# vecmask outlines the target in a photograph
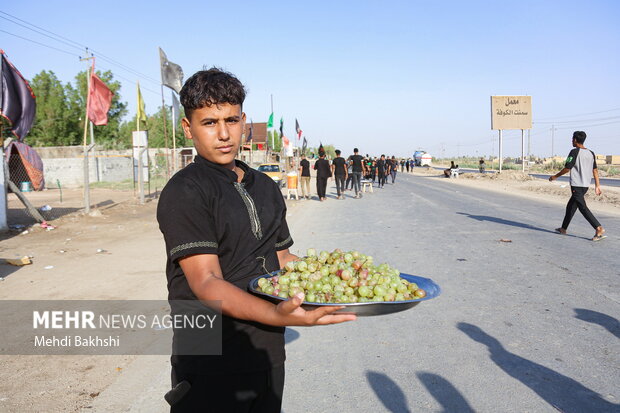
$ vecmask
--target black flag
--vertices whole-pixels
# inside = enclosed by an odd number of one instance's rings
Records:
[[[182,87],[183,79],[183,72],[182,67],[178,65],[169,61],[166,55],[163,50],[159,47],[161,70],[162,84],[174,90],[178,93],[180,93]]]
[[[35,96],[27,81],[19,72],[8,60],[5,56],[4,52],[0,50],[1,55],[0,96],[0,113],[12,123],[11,131],[16,136],[19,141],[23,141],[32,126],[35,117],[36,109],[36,105]]]
[[[305,137],[304,136],[303,141],[301,153],[304,154],[305,154],[305,152],[307,148],[307,141]]]

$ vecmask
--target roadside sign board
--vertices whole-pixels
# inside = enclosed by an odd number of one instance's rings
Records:
[[[531,96],[491,96],[491,116],[492,130],[528,129],[532,129],[532,117]]]

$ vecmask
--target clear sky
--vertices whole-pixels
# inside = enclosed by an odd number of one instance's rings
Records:
[[[148,114],[161,105],[158,46],[162,47],[170,61],[181,65],[187,77],[204,66],[218,66],[236,74],[249,90],[244,110],[254,122],[266,121],[271,111],[269,96],[273,95],[275,118],[284,117],[285,135],[295,137],[294,122],[296,117],[311,146],[330,142],[347,154],[357,145],[362,153],[409,156],[419,147],[439,156],[497,154],[497,132],[490,129],[490,95],[532,95],[534,126],[531,132],[531,153],[541,156],[551,155],[551,127],[555,125],[555,154],[567,155],[573,130],[585,130],[588,134],[587,146],[602,154],[620,154],[620,0],[560,1],[391,1],[228,1],[140,2],[111,0],[106,2],[21,0],[0,4],[0,46],[27,79],[44,70],[52,70],[65,83],[87,66],[77,58],[84,54],[73,42],[93,48],[100,57],[96,67],[111,70],[122,83],[121,95],[128,102],[131,116],[135,111],[135,82],[139,79]],[[520,131],[504,131],[504,155],[520,156]],[[27,29],[30,23],[69,39],[68,45]],[[54,50],[14,36],[16,35],[63,50]],[[5,12],[28,23],[14,24]],[[166,103],[170,104],[170,91],[166,89]]]

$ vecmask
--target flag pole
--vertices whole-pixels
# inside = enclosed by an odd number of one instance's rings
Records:
[[[92,64],[87,71],[87,82],[86,105],[86,113],[84,126],[83,143],[83,152],[84,162],[83,166],[84,180],[84,207],[85,213],[90,213],[89,172],[89,164],[88,153],[94,146],[94,138],[92,132],[92,122],[91,125],[91,145],[88,147],[86,141],[87,137],[89,120],[88,113],[90,104],[89,95],[90,97],[91,77],[94,70],[95,58],[91,55],[90,57],[80,58],[80,61],[85,61],[92,60]],[[85,50],[88,56],[88,49]]]
[[[176,125],[177,117],[176,119],[177,114],[175,114],[174,105],[173,105],[171,110],[172,118],[172,132],[173,148],[173,152],[172,150],[173,156],[172,163],[173,173],[176,172],[177,168],[177,163],[176,142]]]
[[[163,84],[163,73],[162,76],[161,92],[162,100],[162,109],[163,125],[165,142],[166,154],[165,158],[166,160],[166,178],[169,179],[170,175],[169,155],[168,148],[168,138],[166,120],[167,117],[166,112],[164,97]]]
[[[136,129],[139,133],[140,129],[140,105],[139,92],[140,94],[139,87],[139,79],[137,82],[137,104],[136,123]]]
[[[272,141],[270,149],[270,152],[274,150],[275,146],[275,131],[274,122],[272,122]],[[272,116],[274,114],[273,103],[273,94],[271,94],[271,112]],[[270,162],[273,159],[269,159]],[[275,121],[275,117],[274,115],[274,119]],[[272,157],[271,155],[270,158]]]

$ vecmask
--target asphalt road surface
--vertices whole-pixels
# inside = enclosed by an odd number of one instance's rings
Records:
[[[360,318],[354,322],[334,326],[287,329],[287,361],[284,412],[567,412],[620,412],[620,265],[619,252],[620,216],[596,214],[608,231],[608,238],[600,242],[589,241],[594,232],[577,212],[566,237],[553,232],[563,217],[563,206],[458,186],[440,178],[398,174],[396,183],[357,199],[336,200],[332,179],[328,187],[328,201],[289,208],[289,220],[295,244],[291,250],[302,255],[307,248],[358,250],[373,256],[376,263],[387,262],[404,272],[431,278],[442,286],[442,295],[404,312],[383,316]],[[169,382],[169,367],[159,359],[149,363],[144,357],[125,378],[134,384],[117,383],[101,394],[93,411],[104,411],[125,398],[132,403],[123,405],[123,411],[166,411],[160,397]]]

